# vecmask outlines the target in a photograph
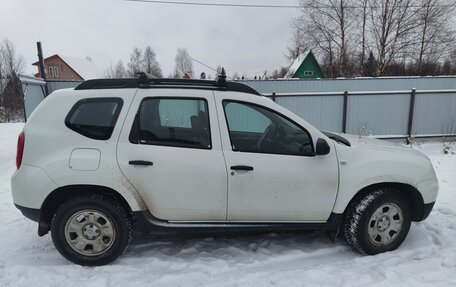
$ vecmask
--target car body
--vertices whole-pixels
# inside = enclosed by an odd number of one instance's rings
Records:
[[[438,183],[430,159],[409,147],[370,138],[324,133],[291,112],[243,84],[221,80],[213,81],[150,79],[143,74],[139,79],[114,79],[86,81],[76,88],[55,91],[44,100],[31,115],[23,130],[22,143],[18,149],[18,169],[12,177],[12,189],[14,202],[24,215],[39,222],[39,234],[43,235],[52,229],[53,221],[62,204],[80,196],[90,198],[97,194],[122,207],[134,228],[159,232],[194,230],[260,229],[265,230],[288,229],[327,229],[337,235],[340,226],[355,229],[346,214],[351,204],[358,204],[369,195],[381,190],[385,193],[399,194],[403,197],[391,206],[401,211],[401,230],[409,231],[402,217],[408,216],[408,221],[422,221],[429,215],[438,194]],[[72,255],[63,255],[74,262],[87,265],[105,264],[115,258],[96,261],[99,256],[90,252],[76,254],[82,258],[74,261]],[[372,254],[397,248],[403,239],[396,246],[371,252],[354,246],[363,253]],[[109,212],[107,208],[100,221],[109,221]],[[92,233],[88,236],[77,233],[87,243]],[[408,206],[401,209],[401,202]]]

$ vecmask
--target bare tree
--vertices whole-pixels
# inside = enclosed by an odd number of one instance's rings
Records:
[[[112,66],[109,68],[104,72],[104,76],[110,78],[124,78],[129,76],[129,73],[125,67],[122,61],[123,60],[119,60],[115,66]]]
[[[130,76],[135,77],[137,73],[141,71],[142,63],[141,64],[142,57],[142,53],[140,49],[136,47],[135,47],[132,52],[132,53],[130,57],[130,61],[128,64],[128,72]]]
[[[384,75],[392,61],[400,58],[404,58],[408,56],[411,48],[416,40],[416,29],[418,25],[416,18],[419,8],[416,0],[370,0],[370,31],[373,44],[371,48],[376,56],[377,67],[376,72],[376,76]]]
[[[162,78],[162,72],[159,64],[157,60],[156,59],[156,55],[152,48],[149,46],[147,46],[144,51],[142,61],[143,71],[156,77]]]
[[[186,48],[179,48],[177,51],[177,56],[176,54],[175,61],[174,78],[183,78],[185,74],[188,74],[192,79],[194,74],[193,67],[193,63],[191,57]]]
[[[307,40],[305,32],[302,28],[303,23],[303,19],[299,18],[297,18],[292,22],[293,28],[295,32],[293,36],[293,41],[291,46],[287,47],[287,53],[286,57],[288,61],[288,62],[293,63],[295,59],[299,57],[302,54],[307,52],[311,49],[311,45]]]
[[[417,72],[420,75],[425,75],[430,73],[426,70],[426,66],[433,65],[435,64],[445,56],[448,56],[450,50],[454,45],[455,39],[454,35],[455,31],[450,25],[456,7],[456,3],[452,1],[450,2],[443,0],[420,0],[420,8],[418,11],[417,20],[419,24],[418,30],[419,36],[419,41],[418,50],[416,54]]]
[[[6,122],[23,120],[23,101],[21,92],[20,83],[18,75],[22,72],[24,64],[23,57],[17,53],[15,47],[12,42],[5,38],[0,45],[0,121],[6,121]]]
[[[375,61],[370,60],[369,65],[375,64],[375,70],[373,74],[371,70],[367,73],[374,76],[389,75],[436,75],[449,70],[449,64],[443,67],[445,61],[453,58],[450,50],[454,46],[456,35],[452,24],[454,19],[456,7],[456,1],[452,0],[301,0],[301,15],[293,21],[294,36],[291,47],[288,48],[288,60],[296,58],[300,54],[311,49],[319,60],[325,73],[328,77],[364,75],[369,50],[374,55]]]
[[[332,76],[346,75],[349,55],[354,52],[355,46],[354,40],[356,36],[354,10],[355,0],[301,0],[302,11],[302,15],[296,20],[294,24],[297,29],[294,40],[298,43],[306,42],[310,44],[310,48],[318,54],[322,53],[330,67],[336,66],[336,70],[331,72]]]
[[[366,54],[367,37],[366,33],[367,27],[368,21],[367,23],[368,17],[368,6],[369,0],[358,0],[357,3],[359,4],[362,9],[359,14],[358,18],[361,19],[360,23],[361,37],[360,46],[361,44],[360,55],[360,60],[359,67],[360,75],[364,75],[365,58]]]

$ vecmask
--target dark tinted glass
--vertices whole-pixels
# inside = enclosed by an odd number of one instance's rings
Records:
[[[206,101],[201,99],[167,98],[148,98],[143,101],[135,120],[130,137],[130,141],[135,143],[157,145],[181,147],[194,148],[211,149],[211,144],[210,131],[208,110]]]
[[[97,98],[93,99],[85,99],[77,102],[71,110],[66,118],[65,123],[67,127],[80,134],[93,139],[102,140],[106,140],[110,138],[114,128],[123,103],[122,99],[116,98]]]

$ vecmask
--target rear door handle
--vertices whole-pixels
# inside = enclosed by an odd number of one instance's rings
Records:
[[[253,167],[244,165],[237,165],[235,166],[231,166],[231,170],[236,170],[249,171],[253,171],[254,169]]]
[[[153,164],[153,162],[140,160],[133,160],[128,162],[130,163],[128,164],[133,165],[137,165],[148,166],[152,166]]]

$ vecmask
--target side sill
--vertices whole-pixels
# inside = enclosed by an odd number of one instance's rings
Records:
[[[279,223],[275,222],[255,223],[208,222],[200,223],[173,223],[155,218],[147,211],[137,211],[133,213],[133,226],[136,231],[150,232],[156,234],[185,233],[213,232],[242,231],[275,231],[298,230],[334,230],[339,226],[342,219],[342,214],[331,213],[331,214],[326,223]]]

